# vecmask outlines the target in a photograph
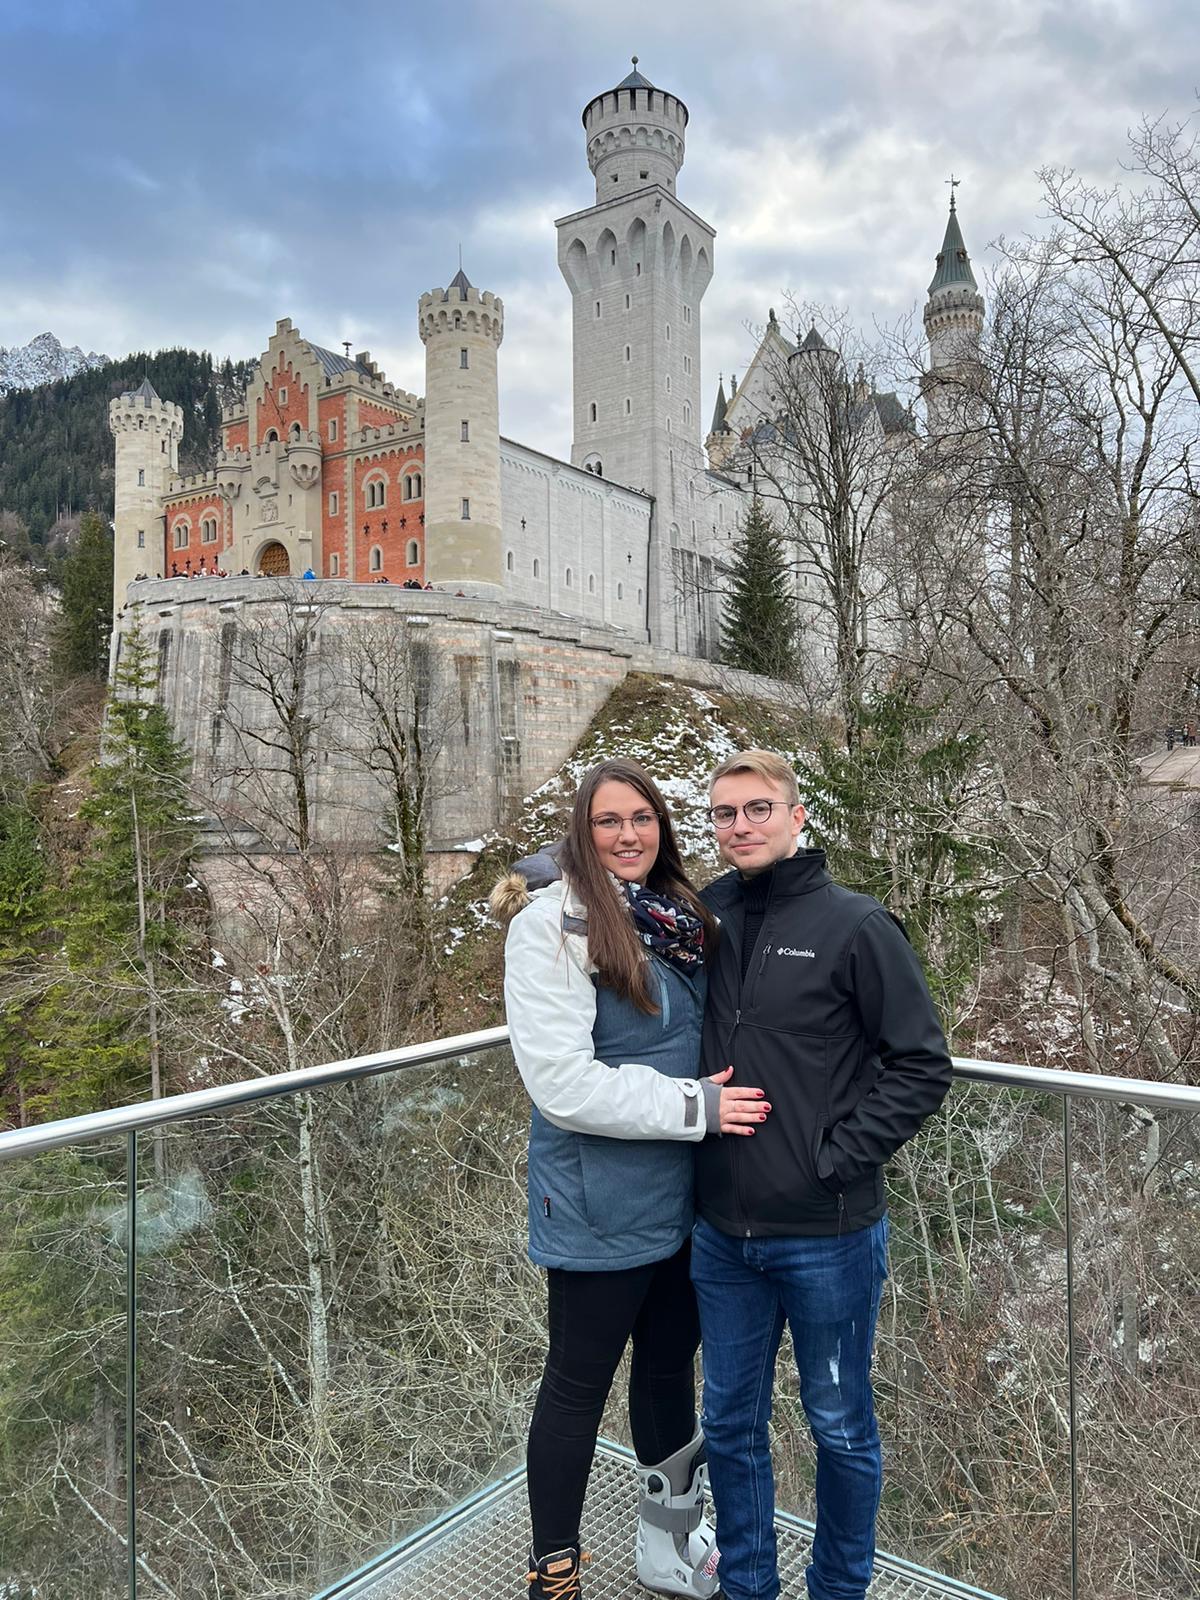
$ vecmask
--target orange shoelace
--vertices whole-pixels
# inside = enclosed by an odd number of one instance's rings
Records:
[[[528,1572],[526,1581],[530,1585],[540,1577],[545,1600],[581,1600],[582,1593],[580,1584],[579,1567],[591,1561],[590,1552],[581,1552],[578,1564],[566,1571],[559,1573],[552,1572],[540,1573],[535,1569]]]

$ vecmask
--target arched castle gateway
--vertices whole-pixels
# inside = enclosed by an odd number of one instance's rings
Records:
[[[500,435],[498,389],[504,302],[459,274],[420,297],[416,316],[425,351],[424,396],[395,388],[365,351],[350,357],[309,341],[286,318],[278,322],[242,402],[224,411],[218,464],[210,474],[178,476],[182,412],[147,382],[109,405],[116,447],[114,651],[135,607],[156,644],[163,692],[199,763],[211,763],[238,622],[281,603],[286,580],[321,610],[328,635],[389,616],[399,631],[428,627],[425,678],[449,650],[467,748],[454,756],[476,787],[461,804],[442,807],[438,831],[446,839],[484,830],[514,795],[532,788],[569,749],[596,705],[631,664],[704,680],[703,662],[718,655],[725,562],[750,494],[736,446],[771,411],[771,366],[811,354],[811,339],[788,340],[773,315],[741,386],[727,399],[722,385],[707,438],[701,432],[701,303],[714,269],[714,230],[676,195],[689,117],[685,103],[638,72],[634,71],[583,109],[586,154],[595,184],[595,203],[558,221],[558,261],[573,302],[573,428],[570,461],[559,460]],[[982,326],[982,307],[953,208],[925,313],[931,356],[925,403],[935,406],[938,369],[966,361]],[[895,396],[874,396],[883,431],[912,429]]]

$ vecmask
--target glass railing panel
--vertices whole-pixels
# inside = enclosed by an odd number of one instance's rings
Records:
[[[57,1600],[115,1600],[129,1593],[126,1456],[126,1252],[127,1222],[126,1139],[122,1137],[10,1160],[0,1165],[0,1596],[23,1600],[52,1595]]]
[[[1135,1596],[1166,1600],[1200,1591],[1200,1115],[1153,1110],[1128,1104],[1075,1102],[1073,1117],[1074,1332],[1077,1376],[1080,1594],[1104,1600]]]
[[[544,1349],[544,1293],[526,1257],[523,1170],[528,1106],[507,1050],[495,1051],[263,1102],[140,1137],[142,1241],[139,1282],[140,1432],[139,1520],[144,1552],[169,1593],[218,1593],[226,1600],[305,1600],[370,1560],[518,1460]]]
[[[895,1158],[889,1169],[890,1277],[884,1288],[877,1332],[874,1383],[884,1454],[884,1488],[878,1527],[879,1549],[999,1595],[1070,1600],[1070,1463],[1062,1101],[1053,1096],[957,1084],[939,1116]],[[786,1337],[778,1368],[774,1426],[779,1505],[809,1519],[814,1516],[815,1457]]]

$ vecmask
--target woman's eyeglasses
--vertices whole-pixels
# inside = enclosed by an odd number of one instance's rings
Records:
[[[791,802],[762,799],[754,799],[739,807],[731,805],[718,805],[709,809],[708,815],[714,827],[722,830],[733,826],[740,809],[750,823],[764,823],[770,818],[773,807],[782,806],[791,809]]]
[[[644,832],[658,826],[660,816],[654,811],[638,811],[627,819],[614,815],[606,814],[590,819],[590,826],[601,835],[616,835],[627,821],[639,832]]]

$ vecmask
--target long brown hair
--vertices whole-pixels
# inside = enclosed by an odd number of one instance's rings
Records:
[[[594,847],[590,817],[592,802],[597,788],[606,781],[618,781],[635,789],[659,817],[659,852],[646,880],[647,886],[689,907],[704,923],[706,957],[717,940],[717,922],[699,899],[685,872],[665,798],[647,772],[632,759],[614,758],[599,763],[585,774],[576,796],[567,835],[559,860],[588,914],[588,950],[603,982],[642,1012],[653,1015],[659,1009],[651,995],[645,949],[636,934],[633,923]]]

